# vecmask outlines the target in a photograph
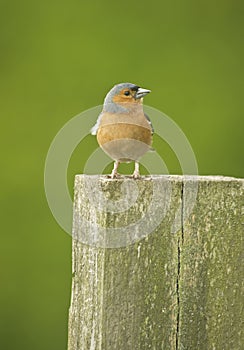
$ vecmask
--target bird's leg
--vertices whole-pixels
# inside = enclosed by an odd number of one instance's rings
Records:
[[[133,178],[137,179],[140,178],[139,166],[139,162],[135,161],[135,167],[133,175]]]
[[[117,172],[118,169],[119,163],[120,165],[119,161],[116,160],[114,163],[114,167],[111,174],[111,178],[116,178],[118,175],[118,170]]]

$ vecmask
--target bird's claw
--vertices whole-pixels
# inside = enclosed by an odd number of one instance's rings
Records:
[[[109,176],[108,174],[108,178],[115,179],[119,178],[122,176],[120,174],[116,172],[117,173],[113,173],[113,171]]]
[[[139,179],[140,177],[140,173],[138,172],[134,172],[132,176],[134,179]]]

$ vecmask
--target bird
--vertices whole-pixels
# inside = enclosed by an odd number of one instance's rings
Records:
[[[148,151],[152,150],[152,141],[154,130],[150,119],[143,109],[143,98],[152,91],[131,83],[119,83],[114,86],[107,94],[104,100],[102,111],[98,117],[96,124],[91,128],[91,134],[97,136],[97,140],[99,145],[108,156],[114,160],[114,166],[110,178],[119,178],[118,168],[120,163],[124,163],[135,162],[134,171],[132,177],[136,179],[140,178],[139,163],[139,159]]]

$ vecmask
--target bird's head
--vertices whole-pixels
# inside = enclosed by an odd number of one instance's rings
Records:
[[[105,98],[104,103],[104,110],[108,112],[123,112],[123,110],[134,107],[138,105],[142,104],[143,97],[152,91],[142,88],[134,84],[128,83],[121,83],[114,86],[108,93]]]

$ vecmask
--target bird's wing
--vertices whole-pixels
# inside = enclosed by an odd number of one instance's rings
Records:
[[[151,133],[153,134],[154,133],[154,129],[150,119],[148,115],[145,113],[144,114],[151,128]]]
[[[92,127],[90,131],[92,135],[96,135],[99,127],[102,115],[102,111],[99,115],[95,125]]]

